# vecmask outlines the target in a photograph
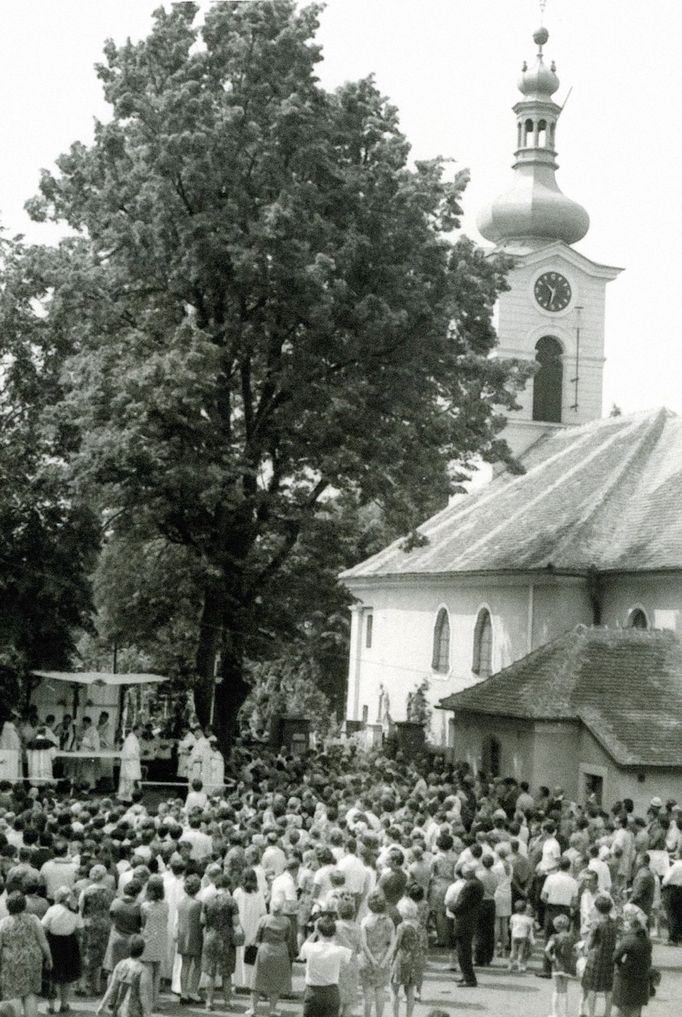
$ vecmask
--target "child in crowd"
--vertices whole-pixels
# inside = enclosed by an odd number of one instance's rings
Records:
[[[514,906],[514,912],[510,918],[511,950],[508,966],[509,970],[518,970],[522,972],[526,970],[527,960],[534,942],[534,917],[526,912],[528,907],[525,901],[519,899]]]
[[[568,916],[560,914],[554,918],[553,923],[554,933],[549,939],[545,948],[545,953],[551,962],[553,984],[551,1017],[567,1017],[568,1011],[568,979],[575,974],[575,937],[569,932],[570,922]]]

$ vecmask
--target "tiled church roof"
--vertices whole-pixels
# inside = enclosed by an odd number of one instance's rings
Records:
[[[651,630],[590,628],[580,625],[478,684],[441,700],[442,709],[539,720],[581,720],[618,764],[637,766],[682,766],[678,740],[682,713],[682,647],[672,632]]]
[[[561,429],[541,438],[520,458],[527,472],[519,477],[504,471],[482,490],[459,498],[418,528],[427,543],[405,551],[402,539],[341,575],[343,580],[394,575],[404,576],[470,572],[526,571],[549,568],[580,572],[593,567],[601,571],[638,571],[682,568],[682,419],[663,408],[650,413],[606,418],[583,426]]]

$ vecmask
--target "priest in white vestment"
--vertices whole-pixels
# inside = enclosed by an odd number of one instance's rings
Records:
[[[83,722],[80,746],[80,751],[97,753],[100,749],[100,743],[97,728],[93,725],[92,720],[89,716],[84,716]],[[93,788],[97,781],[99,770],[98,761],[95,757],[80,759],[79,780],[89,788]]]
[[[52,783],[54,779],[53,772],[53,762],[58,750],[54,742],[53,738],[49,738],[45,727],[39,727],[33,740],[28,743],[27,750],[28,776],[32,786],[39,786],[43,784]]]
[[[141,749],[139,739],[142,729],[141,725],[136,725],[124,740],[121,751],[121,762],[117,797],[123,801],[132,801],[132,795],[136,782],[141,781]]]
[[[0,736],[0,751],[2,755],[2,764],[0,768],[0,778],[14,782],[20,780],[22,775],[21,770],[21,753],[22,749],[21,740],[15,724],[11,721],[5,721]]]

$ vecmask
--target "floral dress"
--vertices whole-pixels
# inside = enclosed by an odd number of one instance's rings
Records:
[[[364,945],[374,958],[383,957],[383,962],[379,965],[373,964],[363,949],[360,958],[360,978],[364,989],[372,988],[377,989],[385,987],[389,978],[390,962],[387,953],[394,937],[394,924],[389,914],[375,914],[371,913],[363,920],[361,928]]]
[[[212,977],[219,975],[230,977],[235,969],[235,949],[232,932],[234,925],[234,919],[239,913],[237,904],[231,896],[224,892],[219,892],[203,905],[202,920],[204,927],[204,933],[201,964],[202,972]]]
[[[422,931],[416,922],[405,920],[398,926],[394,956],[391,972],[391,981],[395,984],[406,986],[422,986],[426,964],[426,952],[424,946]]]
[[[92,884],[83,891],[80,900],[80,911],[83,919],[82,942],[82,961],[85,972],[89,975],[102,967],[111,928],[111,921],[109,910],[115,896],[113,891],[105,885]]]
[[[141,906],[142,928],[141,933],[145,942],[145,948],[141,959],[145,962],[154,962],[161,964],[160,973],[162,978],[170,977],[171,972],[167,968],[168,959],[169,917],[169,905],[164,899],[160,901],[144,901]]]
[[[46,937],[40,921],[35,915],[22,913],[17,915],[10,915],[0,921],[0,991],[4,1000],[20,998],[30,994],[39,994],[41,989],[43,958],[50,955]]]
[[[614,971],[614,956],[617,938],[617,926],[614,920],[607,916],[605,920],[595,925],[588,939],[588,952],[587,961],[581,981],[584,990],[597,992],[606,992],[611,991],[613,985]]]

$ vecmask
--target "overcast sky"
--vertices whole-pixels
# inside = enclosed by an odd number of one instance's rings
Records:
[[[573,89],[558,127],[559,183],[564,192],[587,207],[592,227],[577,249],[595,261],[626,269],[607,289],[605,411],[615,400],[625,412],[663,405],[682,413],[682,358],[680,244],[682,221],[682,119],[678,111],[682,88],[682,5],[676,0],[549,0],[543,21],[551,33],[545,54],[556,61],[561,87],[555,97],[560,104]],[[515,134],[514,104],[521,61],[534,59],[535,47],[530,36],[540,21],[538,0],[328,0],[320,35],[326,58],[320,74],[327,87],[374,72],[379,88],[400,108],[402,126],[417,158],[443,155],[472,170],[472,181],[466,195],[464,229],[480,241],[474,224],[478,208],[509,185]],[[29,224],[22,204],[35,191],[39,172],[74,140],[91,140],[93,116],[107,117],[93,68],[107,36],[119,41],[147,33],[158,0],[3,0],[0,45],[0,218],[9,232],[24,232],[33,240],[48,239],[50,229]]]

